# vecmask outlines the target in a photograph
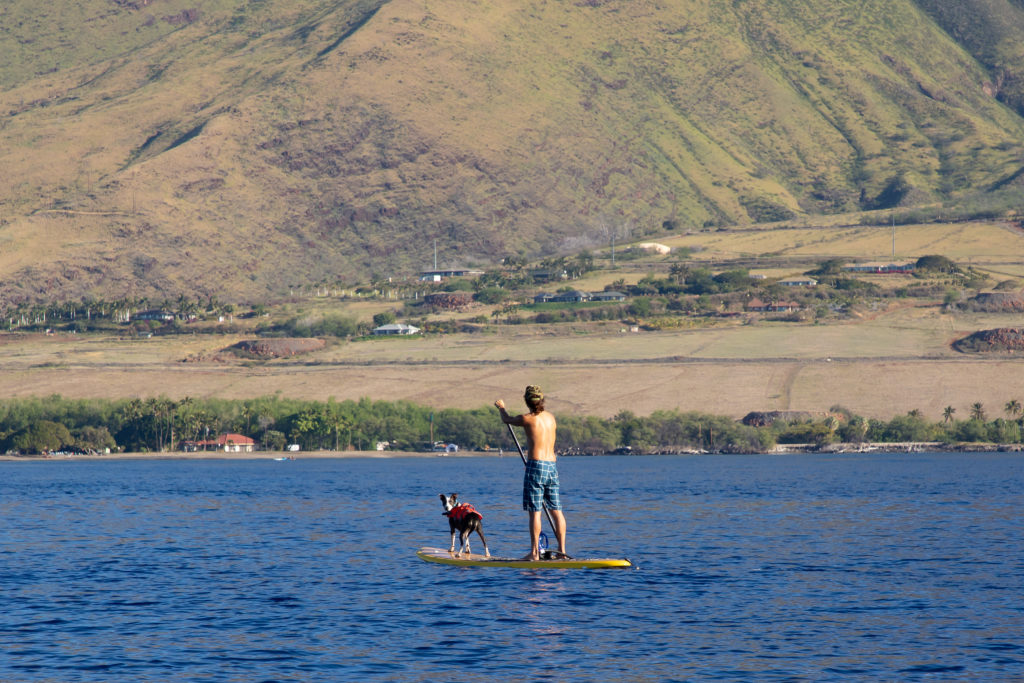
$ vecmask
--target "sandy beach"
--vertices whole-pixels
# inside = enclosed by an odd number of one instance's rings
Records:
[[[463,451],[452,453],[390,451],[337,451],[323,450],[304,452],[281,452],[267,451],[230,453],[221,451],[191,452],[131,453],[115,453],[99,455],[52,455],[48,456],[36,455],[0,455],[0,461],[89,461],[112,460],[273,460],[279,458],[309,459],[376,458],[383,459],[394,458],[473,457],[490,456],[499,457],[503,454],[496,452]],[[509,456],[516,455],[514,451],[510,452],[506,451],[504,455]]]

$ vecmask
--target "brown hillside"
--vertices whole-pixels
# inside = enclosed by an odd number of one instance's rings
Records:
[[[204,295],[255,301],[286,292],[289,285],[410,274],[429,264],[436,239],[442,266],[488,264],[511,252],[536,256],[567,253],[670,227],[688,229],[936,200],[999,186],[1024,166],[1024,124],[991,87],[995,76],[911,0],[754,1],[725,6],[706,0],[662,4],[619,0],[482,4],[439,0],[209,0],[7,2],[0,24],[0,169],[0,303],[47,298]],[[1004,81],[1019,70],[1013,59],[999,63]]]

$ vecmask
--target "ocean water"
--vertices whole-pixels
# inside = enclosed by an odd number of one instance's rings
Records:
[[[522,464],[517,457],[210,461],[0,462],[0,681],[360,681],[1024,680],[1024,457],[1007,454],[875,454],[850,456],[563,457],[560,467],[571,555],[628,556],[637,569],[588,571],[532,571],[448,567],[419,561],[417,547],[446,545],[449,535],[437,494],[456,491],[480,510],[492,554],[520,555],[528,543],[520,496]]]

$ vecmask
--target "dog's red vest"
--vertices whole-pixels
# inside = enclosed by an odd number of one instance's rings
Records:
[[[460,521],[469,514],[475,514],[482,518],[482,514],[477,511],[471,504],[464,503],[456,506],[446,513],[445,514],[456,521]]]

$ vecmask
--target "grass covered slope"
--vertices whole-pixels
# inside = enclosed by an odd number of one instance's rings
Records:
[[[939,0],[916,0],[918,5],[934,18],[937,23],[962,45],[989,70],[991,81],[985,89],[1019,113],[1024,114],[1024,4],[1019,0],[976,0],[964,3]]]
[[[754,1],[725,6],[705,0],[671,3],[609,1],[484,4],[406,0],[209,0],[88,0],[42,4],[13,0],[0,16],[0,113],[0,295],[9,300],[115,293],[173,296],[182,292],[259,299],[295,283],[408,272],[430,265],[435,238],[444,264],[487,263],[508,254],[571,251],[671,225],[686,228],[937,201],[998,187],[1024,168],[1024,121],[993,91],[994,74],[912,0]],[[1013,61],[1001,65],[1004,81],[1019,74]]]

